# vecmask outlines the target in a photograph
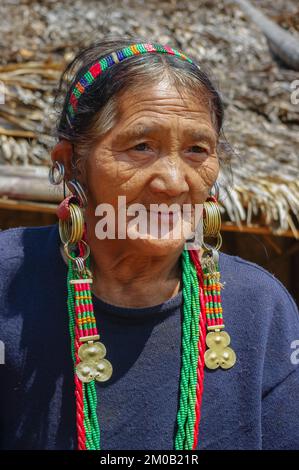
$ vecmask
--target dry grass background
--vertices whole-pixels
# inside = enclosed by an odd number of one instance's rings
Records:
[[[27,1],[1,1],[0,45],[0,79],[5,87],[5,103],[0,106],[0,165],[15,167],[25,165],[46,167],[50,164],[49,150],[55,142],[54,125],[57,117],[53,111],[53,100],[61,70],[80,48],[109,34],[120,35],[134,33],[153,41],[168,43],[188,54],[195,56],[202,65],[210,71],[223,97],[226,115],[224,129],[225,136],[234,150],[232,164],[233,180],[227,179],[225,172],[221,173],[221,201],[227,218],[236,224],[250,224],[256,218],[274,231],[291,229],[294,233],[299,220],[299,106],[291,103],[292,82],[299,79],[299,73],[279,66],[270,54],[266,40],[261,32],[243,13],[233,1],[220,0],[156,1],[119,0]],[[251,2],[279,24],[299,37],[299,5],[297,0],[262,1]]]

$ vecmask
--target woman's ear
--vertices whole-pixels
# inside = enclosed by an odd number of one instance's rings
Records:
[[[53,162],[57,161],[63,164],[65,169],[65,180],[69,180],[73,178],[72,161],[73,147],[71,142],[65,139],[62,139],[55,145],[51,152],[51,158]]]

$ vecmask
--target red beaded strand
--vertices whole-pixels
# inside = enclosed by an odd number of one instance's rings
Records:
[[[203,274],[198,255],[198,252],[194,250],[190,250],[191,260],[192,260],[197,272],[199,288],[200,308],[201,312],[200,319],[200,334],[198,346],[199,350],[198,362],[197,371],[197,377],[196,404],[195,408],[196,410],[196,419],[194,429],[194,439],[193,450],[197,448],[199,431],[199,427],[201,415],[201,406],[203,393],[204,379],[204,355],[206,348],[206,311],[205,306],[206,304],[204,296],[203,281]]]

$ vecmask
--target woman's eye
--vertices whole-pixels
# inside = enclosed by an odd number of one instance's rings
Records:
[[[133,147],[134,150],[142,151],[150,149],[149,145],[146,143],[143,142],[138,144]]]
[[[207,149],[203,147],[198,145],[194,145],[194,146],[189,147],[189,151],[191,151],[193,153],[203,153],[203,152],[207,153]]]

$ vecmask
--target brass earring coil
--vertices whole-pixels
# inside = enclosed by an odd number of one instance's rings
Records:
[[[72,235],[70,241],[70,243],[76,243],[82,239],[84,230],[84,220],[82,211],[78,205],[74,204],[70,204],[70,211],[72,223]]]
[[[221,226],[221,216],[219,208],[217,203],[210,201],[204,202],[204,207],[205,215],[203,219],[203,232],[205,237],[217,238],[216,246],[212,248],[218,251],[222,245],[222,237],[220,232]],[[206,250],[210,250],[212,247],[203,242],[203,248]]]
[[[204,235],[208,237],[217,237],[218,234],[221,228],[221,216],[218,204],[217,204],[213,202],[209,201],[204,203],[205,217],[204,215],[203,221],[203,225]]]
[[[64,220],[59,219],[59,231],[61,240],[65,244],[67,243],[74,244],[78,242],[82,239],[84,231],[84,220],[83,213],[80,207],[76,204],[71,203],[69,206],[70,212],[70,216],[68,219]]]

